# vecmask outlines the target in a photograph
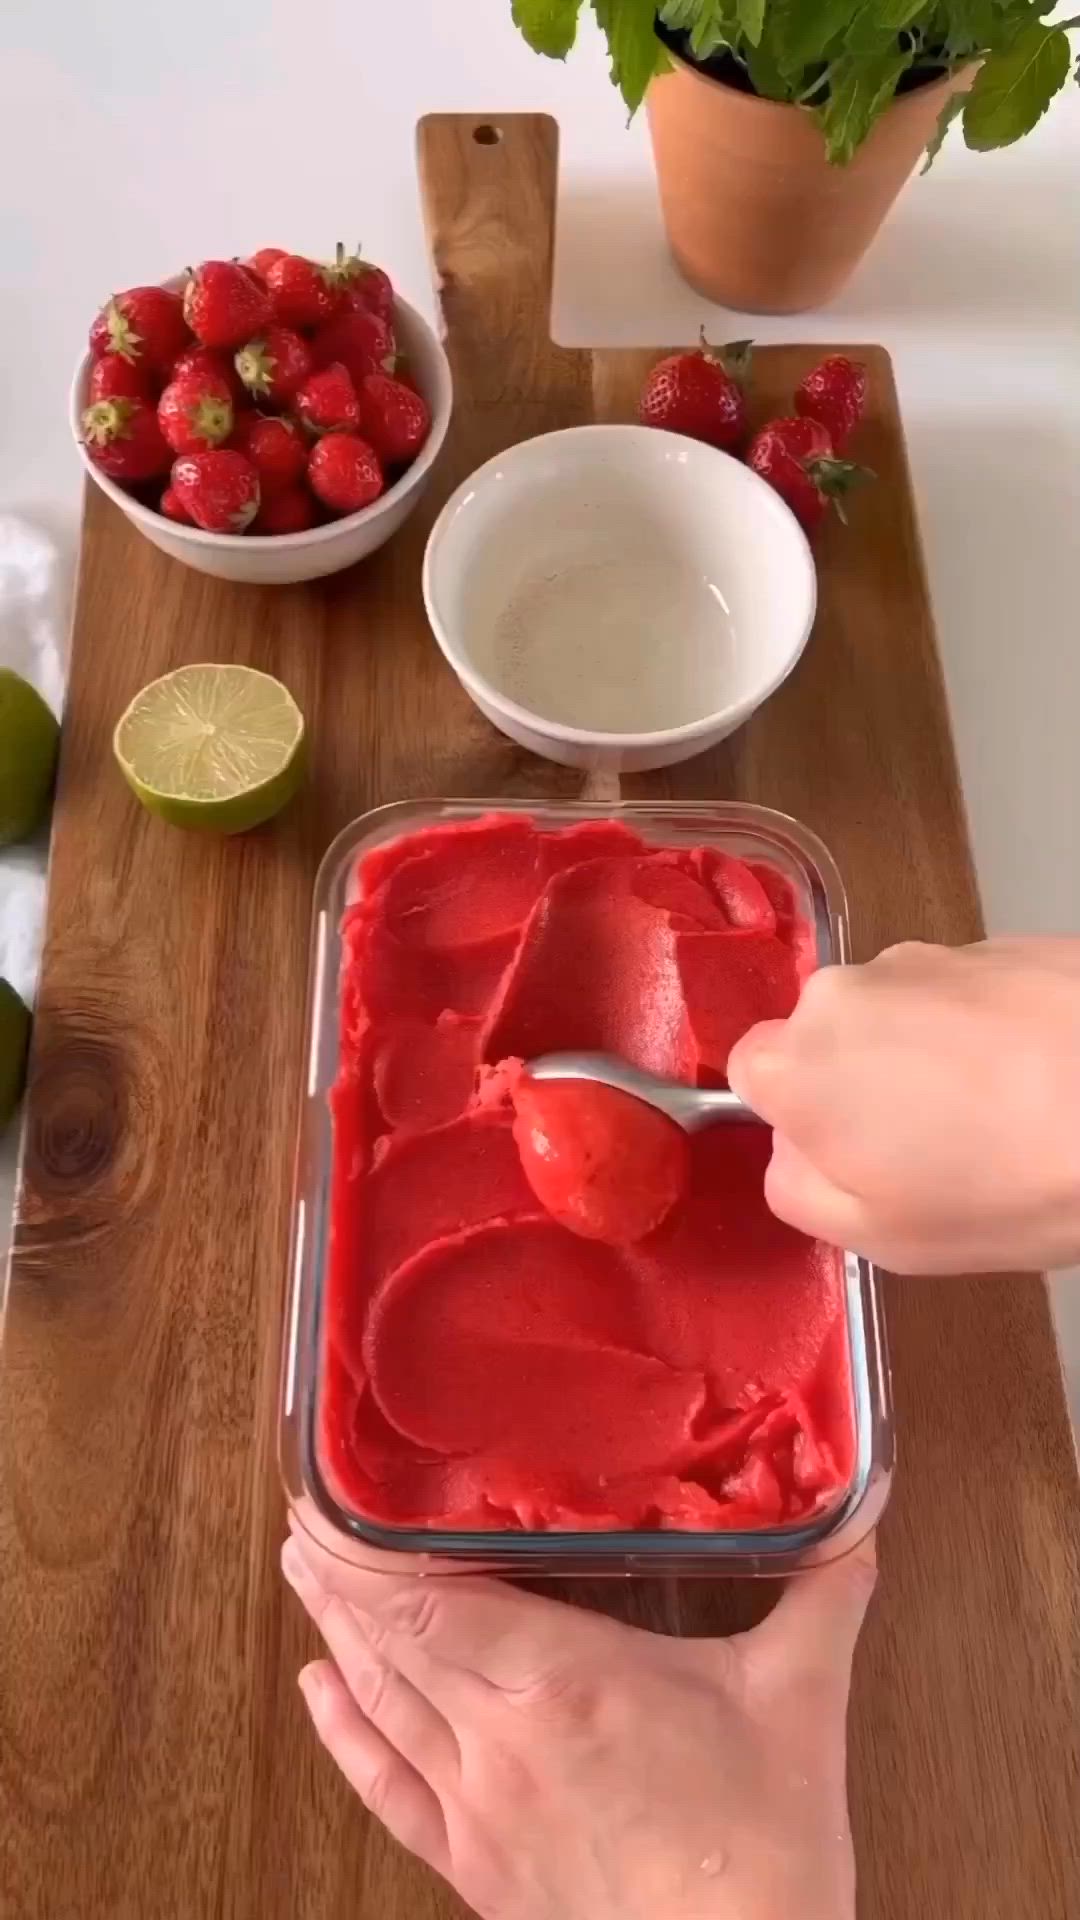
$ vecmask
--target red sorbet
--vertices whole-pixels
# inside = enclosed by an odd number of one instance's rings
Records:
[[[840,1256],[776,1222],[762,1199],[770,1136],[760,1126],[719,1127],[688,1139],[642,1104],[609,1090],[528,1083],[521,1060],[570,1047],[616,1053],[643,1067],[704,1085],[723,1084],[729,1047],[757,1019],[787,1016],[813,963],[813,940],[783,876],[708,848],[657,848],[615,821],[545,832],[521,816],[497,816],[409,833],[359,861],[357,902],[345,916],[340,1073],[334,1092],[334,1166],[320,1438],[323,1465],[341,1502],[378,1523],[453,1529],[751,1528],[800,1519],[831,1502],[853,1474],[854,1426]]]

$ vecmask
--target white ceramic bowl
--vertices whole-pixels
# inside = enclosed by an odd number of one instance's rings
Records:
[[[444,655],[473,701],[496,727],[538,755],[572,766],[632,771],[674,764],[707,749],[740,726],[791,672],[809,636],[816,607],[816,574],[808,543],[792,512],[762,479],[736,459],[690,438],[632,424],[571,428],[522,442],[478,468],[451,496],[432,528],[425,554],[422,585],[429,619]]]
[[[423,492],[446,433],[452,406],[452,381],[448,359],[434,331],[418,311],[398,295],[395,302],[395,334],[432,413],[430,437],[407,472],[369,507],[304,532],[279,536],[216,534],[174,523],[134,497],[94,466],[81,442],[81,418],[86,405],[91,358],[84,354],[75,372],[70,395],[70,422],[86,472],[151,542],[172,557],[197,570],[229,581],[271,585],[301,582],[336,572],[357,563],[386,542],[404,522]],[[178,291],[184,285],[183,275],[165,283]]]

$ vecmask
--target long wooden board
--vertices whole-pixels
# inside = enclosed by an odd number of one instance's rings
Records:
[[[461,1908],[361,1814],[309,1733],[294,1683],[313,1642],[276,1570],[284,1519],[274,1460],[277,1343],[311,883],[318,857],[340,825],[379,800],[422,794],[576,794],[580,778],[530,758],[490,730],[455,687],[428,634],[417,585],[424,537],[440,501],[466,470],[516,438],[583,420],[630,418],[647,353],[564,351],[547,337],[557,132],[546,118],[509,116],[489,143],[466,117],[428,119],[420,130],[421,176],[457,384],[456,421],[429,501],[392,545],[361,569],[313,587],[267,591],[214,584],[162,558],[93,490],[87,501],[22,1194],[0,1386],[0,1911],[22,1920],[442,1920]],[[1032,1279],[896,1285],[891,1300],[900,1471],[882,1539],[883,1584],[859,1658],[853,1713],[852,1794],[865,1920],[1062,1920],[1080,1913],[1077,1807],[1080,1500],[1044,1286]],[[870,348],[872,405],[859,450],[879,480],[820,541],[821,611],[808,655],[786,688],[731,743],[682,769],[626,782],[631,794],[746,797],[798,813],[827,840],[848,878],[858,952],[911,936],[957,942],[979,934],[979,916],[892,378],[885,353]],[[286,680],[308,717],[315,759],[306,796],[271,830],[223,845],[184,838],[140,814],[111,766],[112,723],[139,685],[180,662],[205,658],[254,662]],[[760,1603],[760,1588],[645,1586],[587,1594],[642,1621],[717,1631]],[[781,410],[810,352],[793,346],[759,355],[758,405]]]

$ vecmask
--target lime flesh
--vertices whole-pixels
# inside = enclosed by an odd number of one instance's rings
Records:
[[[54,777],[60,728],[53,714],[34,687],[10,669],[0,669],[0,846],[25,838],[34,832],[46,814]]]
[[[25,1079],[26,1058],[30,1034],[31,1020],[29,1012],[19,996],[4,977],[0,977],[0,1133],[7,1126],[17,1107]]]
[[[278,813],[294,795],[303,776],[305,721],[286,687],[268,675],[247,666],[202,664],[183,667],[149,684],[137,695],[115,728],[114,751],[124,776],[144,807],[171,824],[201,831],[232,835],[258,826]]]

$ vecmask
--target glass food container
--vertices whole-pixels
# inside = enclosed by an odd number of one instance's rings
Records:
[[[855,1439],[851,1481],[827,1508],[797,1521],[743,1531],[456,1531],[382,1525],[339,1503],[323,1469],[318,1442],[333,1149],[329,1095],[339,1071],[341,921],[357,892],[356,869],[359,856],[406,833],[441,824],[473,821],[491,813],[524,815],[549,831],[588,821],[617,819],[657,846],[709,846],[741,858],[767,862],[787,878],[816,937],[817,964],[842,963],[849,958],[845,898],[838,872],[823,845],[799,823],[771,810],[735,803],[539,803],[446,801],[394,803],[362,816],[339,834],[322,863],[315,887],[305,1048],[306,1072],[299,1123],[281,1377],[278,1457],[292,1514],[324,1548],[357,1565],[415,1572],[489,1571],[526,1576],[784,1575],[842,1555],[876,1524],[888,1497],[893,1460],[890,1385],[878,1278],[872,1265],[850,1253],[842,1258]]]

